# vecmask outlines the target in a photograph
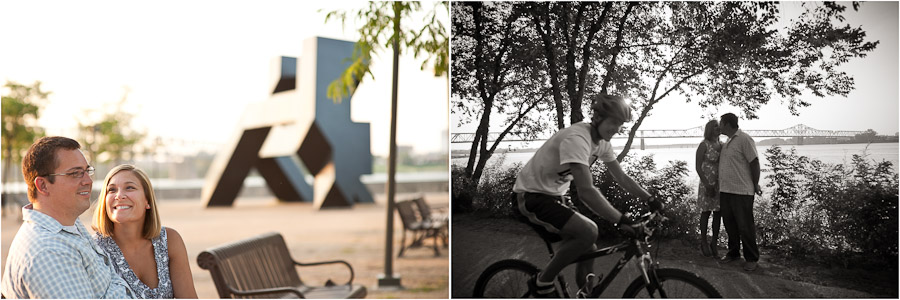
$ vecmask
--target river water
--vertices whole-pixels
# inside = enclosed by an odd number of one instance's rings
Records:
[[[792,148],[797,149],[797,154],[832,164],[850,164],[854,154],[867,155],[867,160],[879,162],[886,160],[892,162],[894,171],[898,172],[898,161],[900,161],[900,143],[880,143],[876,144],[839,144],[817,145],[784,145],[780,146],[784,152]],[[670,148],[660,148],[643,150],[633,149],[629,153],[635,153],[638,157],[653,154],[658,169],[667,165],[669,160],[685,160],[689,169],[688,183],[692,185],[699,181],[698,177],[695,171],[695,162],[696,146],[674,146]],[[533,156],[535,152],[512,152],[503,154],[496,154],[489,160],[488,165],[502,161],[502,166],[509,166],[520,161],[523,165]],[[757,152],[759,156],[761,169],[763,169],[761,183],[764,187],[764,176],[769,174],[765,151],[772,146],[757,146]],[[462,166],[466,165],[466,158],[452,158],[452,164]],[[615,149],[618,154],[621,150]]]

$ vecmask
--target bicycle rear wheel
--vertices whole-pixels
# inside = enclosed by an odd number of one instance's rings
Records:
[[[678,269],[660,269],[655,271],[661,287],[660,290],[649,291],[643,277],[639,277],[630,284],[623,296],[625,298],[721,298],[720,293],[709,283],[697,275],[687,271]]]
[[[521,260],[508,259],[497,262],[491,265],[481,274],[476,282],[473,297],[478,298],[526,298],[532,296],[528,284],[532,277],[538,272],[538,268],[532,264]]]

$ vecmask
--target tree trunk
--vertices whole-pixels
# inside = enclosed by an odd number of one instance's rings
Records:
[[[588,31],[587,37],[582,47],[582,66],[577,75],[571,75],[577,79],[578,83],[574,90],[574,94],[570,94],[570,100],[572,109],[571,124],[583,121],[584,117],[581,107],[584,100],[584,92],[586,84],[586,78],[591,67],[591,57],[593,53],[591,46],[596,36],[596,34],[605,22],[607,14],[612,6],[612,2],[606,2],[600,17],[590,27]],[[568,80],[574,82],[575,79]],[[571,74],[575,74],[574,70]]]
[[[561,91],[559,80],[559,73],[556,67],[556,58],[553,43],[551,36],[552,32],[549,6],[552,4],[546,3],[547,7],[546,14],[541,15],[536,12],[532,14],[535,27],[543,42],[544,50],[548,68],[551,84],[551,89],[557,114],[556,118],[557,122],[557,129],[565,129],[564,114]]]
[[[474,34],[475,44],[475,65],[476,79],[478,82],[478,88],[479,94],[482,94],[485,86],[483,82],[484,78],[483,70],[481,66],[483,63],[483,56],[481,55],[484,50],[482,33],[483,29],[482,20],[480,10],[482,3],[478,2],[473,2],[471,6],[473,13],[473,20],[475,27]],[[491,108],[485,103],[484,112],[482,112],[481,121],[478,128],[475,133],[471,147],[465,171],[465,177],[472,178],[478,152],[478,148],[481,139],[487,139],[486,131],[482,129],[487,121],[485,119],[489,120]]]
[[[483,154],[484,146],[489,138],[490,113],[492,112],[492,100],[490,105],[485,105],[485,110],[483,114],[482,119],[476,131],[476,139],[472,143],[472,151],[470,151],[470,156],[468,162],[469,162],[466,169],[466,173],[470,178],[474,179],[474,173],[477,168],[478,167],[473,165],[475,164],[477,156],[480,161],[481,152]]]
[[[660,85],[666,74],[672,65],[670,64],[657,79],[653,91],[647,104],[642,110],[638,119],[629,131],[629,136],[625,145],[621,153],[617,156],[617,160],[621,162],[628,153],[635,137],[636,132],[641,125],[643,121],[652,109],[654,105],[664,98],[670,93],[678,88],[681,84],[694,77],[705,72],[706,68],[697,71],[682,78],[658,97],[656,96]],[[671,60],[674,61],[678,58],[676,57]]]
[[[608,87],[610,83],[616,76],[616,67],[617,57],[621,50],[622,39],[627,19],[633,7],[638,4],[629,1],[625,12],[621,18],[616,34],[616,40],[614,44],[612,56],[606,71],[606,75],[601,88],[601,95],[605,95],[608,94]]]
[[[566,86],[570,104],[570,124],[575,124],[584,119],[581,107],[581,99],[577,99],[577,74],[579,73],[575,66],[575,56],[577,48],[577,38],[580,34],[585,8],[592,4],[588,3],[579,3],[577,12],[571,31],[567,28],[563,28],[563,32],[570,32],[566,47],[566,71],[567,75]],[[585,44],[590,44],[590,37],[585,37]],[[582,62],[582,68],[588,68],[586,64]]]

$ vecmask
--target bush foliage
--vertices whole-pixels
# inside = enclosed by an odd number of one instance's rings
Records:
[[[522,166],[521,162],[504,168],[505,154],[498,154],[493,161],[486,166],[480,183],[476,185],[464,176],[464,167],[453,165],[451,169],[452,184],[451,189],[454,212],[462,212],[477,211],[500,217],[511,217],[513,205],[511,195],[517,174]]]
[[[759,244],[789,257],[799,256],[840,262],[846,265],[866,262],[882,264],[887,263],[894,268],[897,264],[898,236],[897,204],[898,200],[898,176],[890,161],[873,162],[866,159],[864,154],[854,154],[850,165],[829,164],[803,156],[797,155],[795,149],[784,150],[775,145],[765,151],[773,174],[767,175],[769,192],[756,206]]]

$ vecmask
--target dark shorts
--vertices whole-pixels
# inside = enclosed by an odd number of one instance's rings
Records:
[[[549,233],[557,236],[564,226],[575,213],[574,210],[561,204],[562,200],[560,196],[554,196],[537,193],[523,193],[521,194],[516,194],[516,205],[520,214],[531,224],[538,229],[542,229]]]

